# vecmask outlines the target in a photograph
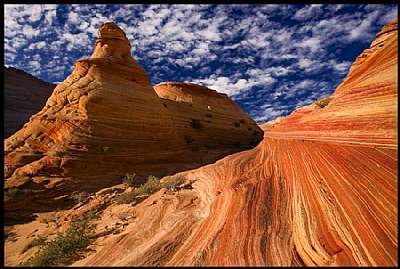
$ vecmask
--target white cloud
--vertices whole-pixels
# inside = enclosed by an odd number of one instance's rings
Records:
[[[317,16],[318,15],[322,12],[321,7],[323,5],[317,4],[313,4],[311,5],[307,5],[307,6],[303,8],[298,10],[293,17],[293,19],[295,19],[301,21],[307,20]]]

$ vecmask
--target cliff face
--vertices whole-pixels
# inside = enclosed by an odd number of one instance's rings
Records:
[[[40,111],[45,104],[51,93],[56,86],[56,85],[49,83],[34,77],[21,70],[11,67],[4,67],[4,138],[8,137],[20,129],[21,129],[24,124],[28,122],[30,117]]]
[[[24,195],[17,198],[5,197],[5,215],[6,223],[13,223],[31,217],[33,212],[46,211],[69,204],[68,197],[74,191],[94,192],[121,182],[121,177],[128,173],[142,176],[144,181],[148,175],[162,176],[213,162],[226,155],[255,146],[262,138],[262,132],[253,120],[226,96],[201,86],[176,83],[182,89],[188,87],[192,89],[191,100],[183,101],[160,98],[154,90],[144,69],[140,67],[130,55],[130,44],[123,31],[113,23],[106,23],[100,27],[93,54],[90,58],[76,61],[71,75],[56,87],[42,110],[30,118],[29,123],[5,141],[4,173],[5,177],[5,189],[19,189]],[[235,121],[240,125],[235,127]]]
[[[379,42],[373,42],[362,61],[358,59],[345,80],[331,97],[330,103],[322,108],[315,104],[299,109],[264,134],[264,140],[254,149],[228,156],[214,164],[179,174],[192,184],[193,190],[181,190],[176,196],[161,191],[135,207],[129,214],[141,216],[132,221],[126,221],[126,228],[119,234],[107,237],[97,251],[73,265],[96,266],[136,266],[140,265],[189,266],[253,266],[257,265],[280,266],[398,266],[398,169],[397,94],[398,38],[397,31],[383,32],[387,29],[397,29],[397,19],[389,25],[385,27],[378,37]],[[118,207],[113,205],[106,212],[115,211]]]

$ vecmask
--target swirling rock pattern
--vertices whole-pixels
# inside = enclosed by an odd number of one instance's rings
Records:
[[[296,111],[273,128],[265,132],[264,139],[256,148],[228,156],[214,164],[179,174],[192,184],[193,190],[184,190],[172,197],[162,192],[152,196],[143,203],[136,206],[139,218],[127,226],[125,231],[105,241],[97,252],[74,264],[88,266],[145,266],[149,265],[182,266],[398,266],[398,197],[397,94],[398,38],[397,31],[383,32],[387,29],[397,29],[397,18],[378,35],[380,46],[368,50],[361,64],[358,59],[345,80],[331,97],[331,102],[322,109],[314,104]]]
[[[146,71],[135,62],[130,53],[131,46],[123,31],[113,23],[105,23],[100,27],[93,54],[90,58],[76,61],[71,75],[56,87],[42,110],[30,118],[29,122],[21,129],[4,141],[5,147],[4,167],[5,189],[18,188],[24,195],[17,198],[5,197],[5,216],[6,224],[24,220],[35,212],[50,210],[68,204],[68,197],[74,191],[94,192],[121,182],[121,177],[128,173],[144,176],[142,180],[149,175],[162,176],[213,162],[229,154],[254,147],[262,140],[263,132],[251,118],[226,96],[205,87],[193,84],[177,83],[173,93],[168,94],[168,89],[161,85],[164,94],[159,97],[148,79]],[[185,88],[190,88],[190,100],[185,99]],[[197,125],[191,126],[193,119]],[[173,97],[179,95],[179,99]]]

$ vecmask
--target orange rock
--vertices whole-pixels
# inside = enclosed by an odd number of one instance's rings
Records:
[[[75,190],[93,192],[122,182],[121,177],[128,173],[143,176],[142,182],[149,175],[162,176],[214,162],[222,157],[235,152],[254,147],[262,138],[262,131],[253,120],[225,95],[202,86],[182,83],[175,83],[182,89],[191,88],[190,92],[181,91],[178,95],[184,100],[187,93],[193,101],[182,102],[163,96],[159,97],[154,90],[144,69],[137,64],[130,54],[130,44],[123,31],[114,22],[101,25],[92,57],[75,61],[73,73],[56,87],[42,110],[32,117],[24,127],[4,141],[5,147],[5,189],[18,188],[25,194],[17,198],[7,197],[5,204],[6,224],[18,220],[18,216],[65,206],[69,203],[67,196]],[[164,94],[168,94],[169,89],[163,89]],[[242,121],[237,128],[235,122]]]
[[[103,241],[103,248],[72,265],[89,266],[325,266],[398,266],[398,195],[397,66],[398,31],[391,31],[390,35],[380,34],[382,44],[361,63],[356,65],[331,97],[331,102],[322,109],[314,104],[297,110],[274,127],[265,132],[264,140],[254,149],[228,156],[211,165],[177,175],[184,176],[186,182],[192,182],[193,190],[184,190],[172,197],[161,198],[150,206],[145,202],[134,207],[140,214],[140,218],[133,222],[120,234]],[[386,29],[397,29],[397,20]]]

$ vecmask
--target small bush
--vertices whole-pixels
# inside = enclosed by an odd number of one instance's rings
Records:
[[[184,138],[187,143],[190,144],[193,142],[193,139],[191,135],[184,135]]]
[[[125,174],[125,176],[122,176],[122,182],[128,187],[133,187],[136,182],[138,181],[137,177],[135,173],[133,174],[127,174],[129,173]]]
[[[201,149],[197,146],[193,146],[192,149],[193,152],[197,152]]]
[[[246,124],[246,121],[242,119],[241,118],[239,122],[243,124]]]
[[[16,188],[10,188],[8,189],[6,190],[8,191],[4,191],[4,195],[7,196],[15,197],[16,196],[20,194],[21,194],[22,191],[20,189]]]
[[[25,246],[21,252],[21,254],[25,253],[28,250],[33,247],[38,246],[44,246],[46,243],[47,238],[48,237],[39,235],[38,237],[34,239],[29,243]]]
[[[201,124],[199,119],[192,119],[191,126],[196,129],[201,129],[203,128],[202,124]]]
[[[157,177],[153,176],[149,176],[146,183],[142,184],[140,187],[136,188],[131,191],[127,193],[124,193],[120,195],[115,198],[115,202],[120,204],[124,204],[131,203],[135,201],[137,201],[139,196],[146,196],[155,192],[161,189],[161,185],[160,181]]]
[[[71,194],[71,196],[75,203],[80,203],[84,201],[84,200],[88,195],[88,193],[84,191],[80,192],[75,192]]]
[[[65,154],[65,152],[57,151],[55,151],[54,155],[57,157],[63,157]]]
[[[179,176],[175,177],[166,182],[162,183],[162,185],[161,186],[168,189],[173,188],[180,185],[184,183],[184,178],[182,176]]]
[[[105,154],[107,154],[111,152],[112,148],[109,146],[104,146],[102,149],[102,153]]]
[[[206,117],[211,118],[212,118],[212,114],[206,114]]]
[[[331,98],[329,97],[322,97],[320,98],[314,102],[315,104],[321,108],[323,108],[329,104],[331,100]]]
[[[32,257],[25,262],[21,263],[20,266],[27,267],[45,267],[57,265],[58,262],[65,260],[73,254],[77,254],[79,250],[82,250],[89,245],[90,239],[94,232],[96,225],[89,224],[90,220],[97,216],[93,214],[88,214],[89,217],[82,219],[74,219],[71,225],[67,229],[64,234],[59,233],[55,239],[47,243],[43,243],[43,248]]]
[[[235,127],[240,127],[240,122],[234,122]]]
[[[167,107],[169,106],[165,103],[163,103],[164,108],[165,107]]]

